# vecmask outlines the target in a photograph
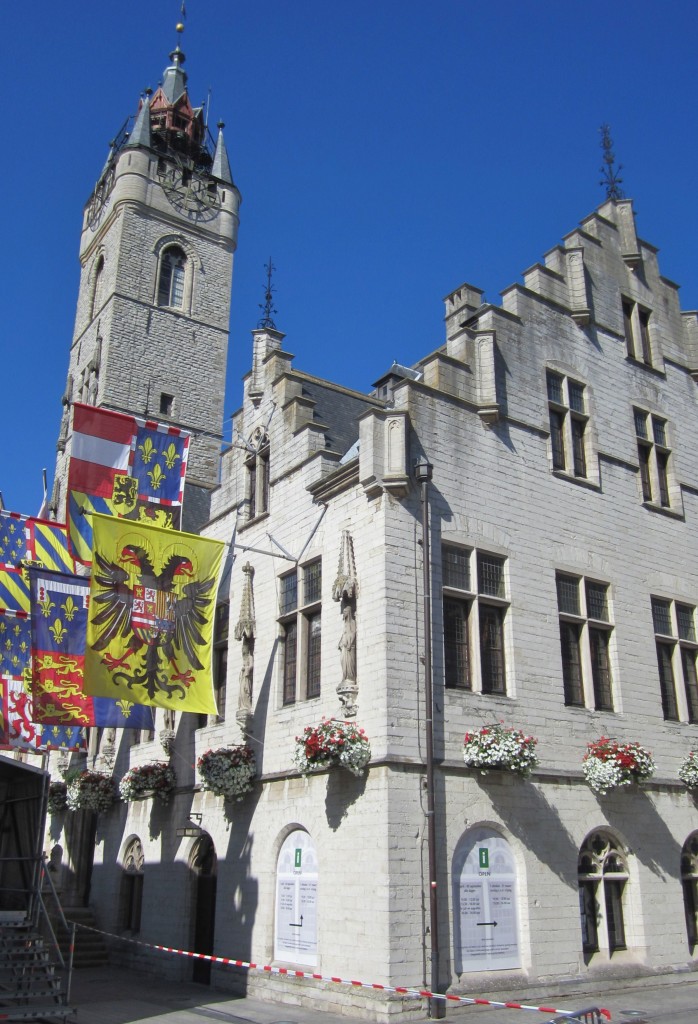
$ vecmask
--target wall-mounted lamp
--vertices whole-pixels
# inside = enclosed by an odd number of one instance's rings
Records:
[[[189,814],[189,819],[185,825],[176,829],[176,834],[178,838],[191,837],[197,837],[201,835],[203,831],[201,824],[202,820],[202,814],[197,812],[193,812]]]

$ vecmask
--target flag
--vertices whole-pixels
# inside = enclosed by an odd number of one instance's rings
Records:
[[[93,562],[85,660],[85,689],[91,695],[124,696],[143,704],[208,714],[216,714],[211,667],[212,632],[217,586],[224,546],[223,542],[95,514],[93,518],[94,541]]]
[[[9,743],[8,712],[7,701],[7,694],[8,682],[6,678],[0,674],[0,749],[9,749]]]
[[[33,751],[37,749],[39,737],[39,729],[33,722],[33,711],[31,697],[24,687],[22,679],[14,677],[7,677],[7,701],[8,741],[10,748]]]
[[[69,572],[74,572],[75,562],[69,550],[66,524],[29,517],[26,522],[25,529],[27,557],[31,562],[39,564],[50,570]]]
[[[92,516],[96,513],[146,522],[175,529],[179,527],[190,435],[176,427],[76,403],[73,407],[73,431],[68,480],[68,499],[67,518],[71,551],[84,564],[91,564],[92,536]]]
[[[0,566],[18,566],[21,561],[27,558],[25,527],[27,517],[7,511],[0,511]]]
[[[4,674],[22,677],[29,668],[31,659],[31,629],[29,616],[25,613],[12,614],[3,612],[0,616],[0,675]]]
[[[25,570],[15,566],[5,565],[0,570],[0,610],[28,615],[30,610],[29,585]]]
[[[90,584],[89,578],[32,568],[29,570],[32,598],[32,688],[34,720],[40,725],[93,725],[118,728],[154,729],[154,715],[152,707],[136,705],[130,694],[117,701],[108,698],[94,699],[84,692],[83,676]]]
[[[54,725],[41,728],[37,746],[42,750],[71,750],[76,751],[85,750],[87,746],[85,729],[78,726],[74,727]]]
[[[68,548],[67,532],[65,524],[5,511],[0,511],[0,566],[19,567],[28,561],[37,562],[50,569],[69,571],[74,571],[74,562]]]

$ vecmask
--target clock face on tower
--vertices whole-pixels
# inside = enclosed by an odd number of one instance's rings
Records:
[[[197,220],[209,219],[215,216],[220,206],[220,201],[215,182],[207,176],[189,168],[177,157],[170,157],[167,161],[163,161],[158,172],[159,181],[168,200],[173,207]]]

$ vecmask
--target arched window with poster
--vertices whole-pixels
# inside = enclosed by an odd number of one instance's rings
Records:
[[[318,962],[317,915],[317,899],[318,877],[316,849],[311,837],[305,830],[296,829],[287,836],[282,845],[278,856],[276,878],[276,904],[274,958],[280,961],[315,967]]]
[[[454,916],[454,959],[457,973],[491,970],[515,969],[521,966],[518,914],[517,878],[515,861],[510,845],[504,837],[489,827],[479,827],[465,832],[457,846],[453,861],[452,884]]]

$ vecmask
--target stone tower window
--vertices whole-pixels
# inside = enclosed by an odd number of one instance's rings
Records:
[[[187,257],[183,249],[178,246],[170,246],[161,253],[157,291],[157,306],[167,306],[177,308],[184,308],[186,272],[187,268]]]
[[[625,853],[615,839],[605,832],[599,831],[588,836],[579,853],[578,876],[580,911],[584,955],[587,962],[596,953],[603,948],[609,955],[626,948],[624,916],[625,892],[629,876]]]

